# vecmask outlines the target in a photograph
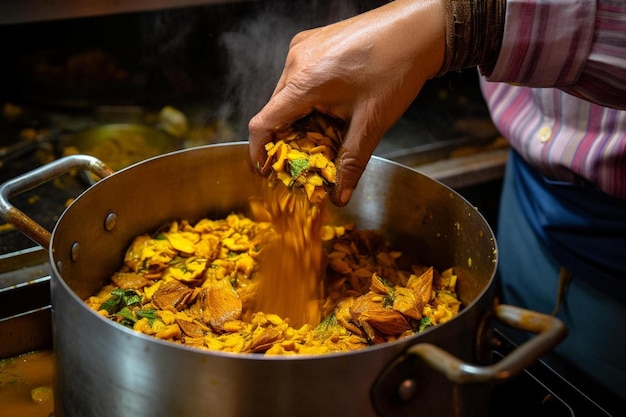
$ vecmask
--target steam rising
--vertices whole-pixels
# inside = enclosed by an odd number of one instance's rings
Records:
[[[195,8],[183,8],[139,15],[138,42],[141,46],[138,56],[145,89],[144,102],[178,105],[190,104],[190,98],[206,105],[210,109],[190,114],[193,124],[208,125],[218,120],[227,123],[217,123],[218,129],[225,128],[216,137],[212,136],[206,142],[215,142],[247,139],[247,123],[268,101],[282,72],[290,41],[298,32],[341,20],[380,5],[381,0],[257,0],[259,1],[234,2]]]
[[[227,53],[227,85],[225,92],[224,103],[220,110],[221,116],[232,121],[241,138],[247,137],[247,122],[260,110],[270,97],[281,74],[291,38],[300,31],[324,25],[350,17],[366,7],[365,2],[356,0],[326,1],[317,0],[307,1],[284,1],[257,2],[258,12],[251,17],[243,19],[233,30],[223,33],[220,40]]]

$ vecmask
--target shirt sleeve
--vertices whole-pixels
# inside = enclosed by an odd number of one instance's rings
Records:
[[[555,87],[576,96],[603,106],[626,109],[626,0],[507,0],[503,43],[496,63],[487,79],[491,81],[506,82],[531,87]]]

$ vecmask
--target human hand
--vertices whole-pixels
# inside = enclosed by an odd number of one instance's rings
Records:
[[[264,145],[272,139],[272,134],[287,127],[300,118],[315,110],[347,121],[348,128],[336,158],[337,183],[330,191],[331,202],[339,206],[347,204],[372,154],[386,131],[396,123],[427,81],[438,73],[444,61],[446,31],[443,6],[440,0],[396,0],[378,8],[335,24],[299,33],[292,40],[283,72],[269,102],[249,123],[250,155],[255,166],[262,167],[266,157]]]

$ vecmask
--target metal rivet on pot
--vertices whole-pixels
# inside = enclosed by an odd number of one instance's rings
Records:
[[[71,251],[71,255],[70,253],[71,259],[74,263],[75,262],[78,260],[80,252],[80,244],[77,242],[76,242],[72,244]]]
[[[56,263],[56,266],[59,273],[63,272],[62,271],[62,263],[59,259]]]
[[[417,384],[415,380],[411,379],[405,379],[400,385],[398,391],[399,395],[402,400],[408,401],[414,396],[417,391]]]
[[[117,214],[115,213],[110,213],[106,216],[104,225],[106,231],[111,231],[115,228],[117,221]]]

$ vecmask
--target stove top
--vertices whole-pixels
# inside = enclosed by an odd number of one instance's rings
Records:
[[[524,372],[508,381],[495,386],[492,396],[490,417],[615,417],[622,414],[625,406],[617,399],[589,384],[587,379],[575,371],[571,366],[561,363],[555,358],[548,356],[528,368]],[[497,361],[518,346],[506,334],[509,329],[499,328],[496,324],[495,334],[494,360]]]

